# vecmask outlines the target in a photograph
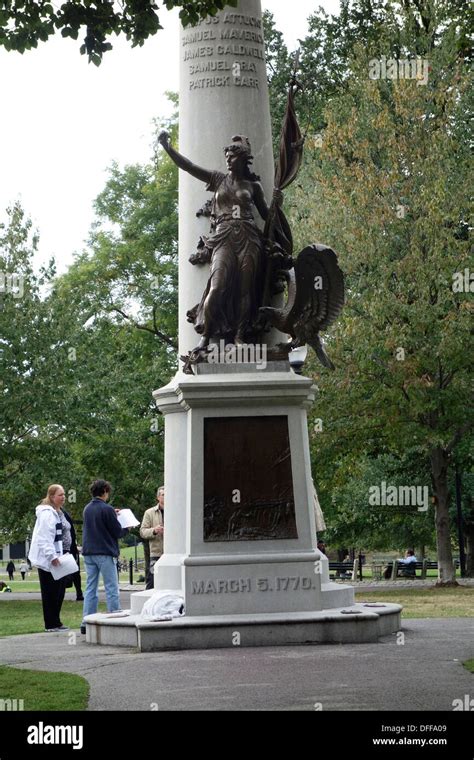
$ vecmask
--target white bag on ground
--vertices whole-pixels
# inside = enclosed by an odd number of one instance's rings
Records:
[[[176,618],[184,615],[184,598],[174,593],[166,591],[156,591],[145,604],[140,615],[145,619],[150,621]]]

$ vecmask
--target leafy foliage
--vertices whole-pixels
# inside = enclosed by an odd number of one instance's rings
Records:
[[[273,143],[275,153],[277,157],[279,145],[281,126],[285,114],[288,86],[295,68],[295,56],[288,51],[283,35],[276,27],[273,16],[269,11],[264,11],[263,16],[263,25],[266,51],[267,73],[272,121]]]
[[[454,293],[453,276],[468,267],[467,213],[465,192],[470,172],[469,142],[466,125],[472,86],[470,72],[459,50],[460,31],[454,21],[435,28],[433,16],[425,34],[419,28],[413,38],[414,51],[429,50],[430,71],[426,87],[415,80],[371,80],[368,75],[371,57],[370,44],[353,48],[343,86],[325,110],[321,149],[308,150],[306,168],[292,199],[292,216],[301,244],[319,240],[336,247],[347,276],[348,305],[330,343],[339,371],[321,383],[321,406],[327,433],[315,438],[315,460],[327,469],[323,477],[330,479],[330,468],[342,464],[344,473],[366,473],[365,456],[377,459],[389,453],[400,458],[418,456],[420,472],[429,467],[436,504],[438,555],[447,576],[450,572],[449,469],[453,452],[471,427],[469,361],[465,346],[469,345],[472,304],[468,293]],[[412,29],[410,13],[384,53],[388,58]],[[343,523],[346,515],[343,510],[337,521]]]
[[[1,383],[2,399],[2,414],[0,419],[2,510],[2,526],[7,528],[13,526],[25,529],[25,525],[21,523],[22,499],[34,487],[43,489],[44,478],[50,477],[60,461],[66,467],[70,465],[63,439],[66,426],[65,408],[57,391],[58,380],[61,376],[67,326],[53,310],[51,301],[41,295],[51,284],[55,273],[52,265],[36,276],[32,268],[31,260],[39,240],[18,204],[7,211],[8,221],[0,236],[0,270],[3,282],[1,298],[0,324],[2,369]]]
[[[112,498],[118,506],[130,506],[139,515],[154,502],[156,488],[163,479],[163,425],[150,394],[154,388],[164,386],[176,368],[177,300],[177,170],[162,152],[153,164],[143,166],[111,167],[107,184],[95,203],[98,217],[91,234],[89,250],[79,255],[66,274],[56,278],[53,267],[36,277],[30,264],[38,241],[19,205],[11,210],[9,223],[0,239],[0,271],[21,274],[24,280],[23,296],[4,293],[4,307],[0,315],[4,364],[2,374],[3,409],[0,424],[2,459],[0,523],[11,538],[22,538],[33,523],[33,510],[51,482],[63,483],[67,496],[67,508],[79,519],[84,505],[89,500],[88,485],[93,478],[104,477],[117,486]],[[176,118],[161,126],[177,133]]]
[[[62,36],[77,40],[81,31],[85,31],[85,38],[79,52],[88,55],[89,62],[100,65],[104,53],[112,49],[111,36],[123,34],[133,47],[143,45],[146,39],[162,29],[157,11],[160,6],[152,0],[124,0],[120,4],[109,0],[67,0],[59,6],[47,0],[4,0],[0,5],[0,44],[8,50],[15,50],[21,53],[36,47],[40,41],[46,41],[58,31]],[[179,14],[183,25],[195,24],[208,15],[214,15],[226,5],[235,6],[238,0],[167,0],[164,4],[168,10],[180,8]]]

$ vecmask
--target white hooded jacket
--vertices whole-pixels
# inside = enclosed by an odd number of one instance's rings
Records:
[[[47,504],[41,504],[36,507],[36,521],[33,532],[30,549],[28,557],[32,565],[49,572],[51,571],[51,562],[55,559],[59,558],[63,553],[62,538],[62,524],[61,519],[57,511],[51,506]]]

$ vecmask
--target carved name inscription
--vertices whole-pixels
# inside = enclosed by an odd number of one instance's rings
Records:
[[[197,90],[218,87],[246,87],[259,89],[260,81],[257,75],[257,61],[266,61],[261,19],[249,15],[233,13],[224,13],[203,20],[191,31],[182,35],[183,61],[189,64],[189,90]]]
[[[309,591],[316,588],[314,581],[311,577],[304,576],[278,577],[271,578],[264,577],[253,580],[249,578],[243,578],[228,580],[204,580],[192,582],[192,595],[249,593],[253,591],[262,592],[273,592],[286,591],[291,592],[299,590]]]

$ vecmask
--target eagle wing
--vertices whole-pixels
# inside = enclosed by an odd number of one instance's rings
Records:
[[[298,337],[298,326],[306,324],[309,329],[313,329],[318,332],[326,329],[335,322],[342,311],[345,299],[344,276],[338,264],[337,256],[333,250],[325,246],[319,245],[311,245],[304,249],[296,259],[295,264],[296,296],[289,317],[289,321],[293,326]]]
[[[287,320],[288,331],[300,344],[307,343],[312,346],[324,366],[335,369],[326,353],[319,335],[320,331],[328,329],[335,321],[343,309],[345,298],[344,276],[338,264],[337,256],[333,250],[323,245],[313,245],[307,247],[300,253],[295,262],[295,288],[294,299]]]

